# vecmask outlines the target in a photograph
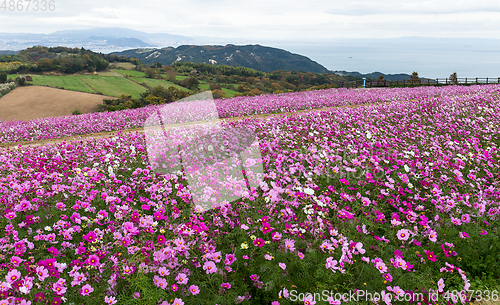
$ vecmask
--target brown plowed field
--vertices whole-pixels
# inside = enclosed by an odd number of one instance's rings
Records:
[[[80,92],[37,86],[28,86],[17,88],[0,98],[0,119],[5,121],[22,120],[22,121],[46,117],[55,117],[71,115],[71,112],[77,108],[83,113],[96,112],[98,104],[102,104],[104,99],[115,98],[106,96]]]

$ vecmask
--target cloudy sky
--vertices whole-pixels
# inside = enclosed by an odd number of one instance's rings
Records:
[[[408,36],[472,38],[500,38],[500,1],[496,0],[369,0],[361,1],[339,0],[318,0],[311,2],[300,0],[255,0],[251,1],[217,0],[154,1],[150,0],[52,0],[55,7],[54,11],[34,12],[34,0],[26,12],[26,0],[22,11],[0,8],[0,32],[11,32],[48,33],[65,29],[86,29],[96,27],[125,27],[151,33],[161,32],[189,36],[209,36],[213,37],[292,41],[322,40],[340,38],[388,38]]]

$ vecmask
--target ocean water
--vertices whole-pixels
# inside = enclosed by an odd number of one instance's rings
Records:
[[[304,55],[321,64],[330,70],[357,71],[361,73],[381,72],[386,74],[405,73],[410,74],[416,70],[421,77],[434,78],[446,78],[455,71],[459,77],[486,77],[495,78],[500,77],[500,40],[490,39],[445,39],[410,37],[409,38],[387,39],[358,39],[303,43],[299,42],[270,42],[272,47],[282,48],[294,53]]]

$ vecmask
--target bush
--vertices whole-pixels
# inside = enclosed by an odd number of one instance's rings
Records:
[[[73,115],[79,115],[83,113],[77,108],[70,113]]]

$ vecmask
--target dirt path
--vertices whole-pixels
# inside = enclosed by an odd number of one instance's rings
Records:
[[[39,86],[27,86],[17,88],[0,98],[0,119],[6,121],[20,120],[23,121],[46,117],[56,117],[70,115],[72,111],[78,108],[83,113],[88,113],[97,111],[97,105],[103,103],[103,99],[113,98],[108,96],[58,89]]]
[[[6,148],[33,147],[51,144],[56,144],[65,141],[84,139],[95,139],[111,137],[120,133],[122,134],[145,133],[145,128],[133,128],[135,129],[117,130],[119,131],[105,132],[77,135],[59,138],[45,140],[27,141],[3,143],[0,143],[0,148]],[[186,123],[174,124],[170,124],[163,126],[167,129],[198,124],[220,121],[227,122],[251,118],[265,118],[273,116],[281,117],[301,115],[308,112],[332,109],[349,108],[356,108],[372,104],[365,104],[363,105],[346,106],[332,107],[328,107],[302,110],[293,112],[288,112],[268,114],[252,115],[247,116],[226,118],[218,120],[204,121],[197,121]]]

